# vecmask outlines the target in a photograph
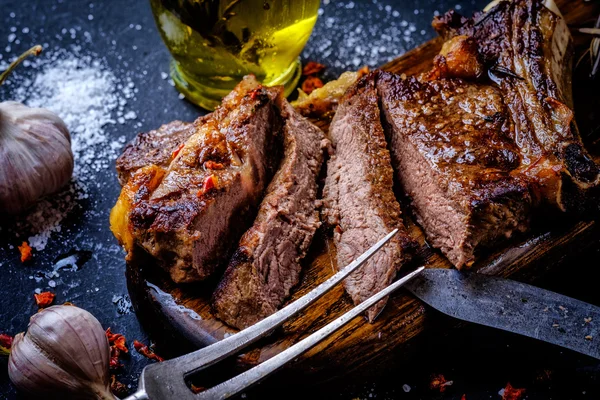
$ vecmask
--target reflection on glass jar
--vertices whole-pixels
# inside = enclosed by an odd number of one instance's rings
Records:
[[[207,109],[214,109],[225,95],[247,74],[253,74],[266,85],[285,85],[287,95],[294,89],[300,76],[300,65],[298,58],[310,35],[318,15],[319,0],[150,0],[159,31],[174,59],[171,66],[171,75],[178,89],[190,100]]]

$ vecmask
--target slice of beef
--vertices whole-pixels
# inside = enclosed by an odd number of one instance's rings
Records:
[[[130,230],[135,242],[158,260],[176,282],[186,282],[202,280],[209,276],[229,258],[233,246],[252,222],[264,191],[278,164],[282,123],[276,106],[282,94],[281,88],[264,88],[252,77],[246,77],[223,101],[222,105],[210,115],[197,120],[191,128],[194,132],[169,165],[157,187],[152,190],[143,186],[137,195],[128,215]]]
[[[341,101],[329,131],[334,152],[327,165],[327,174],[324,192],[324,216],[330,225],[334,226],[334,240],[337,250],[337,266],[343,268],[396,227],[401,231],[364,265],[345,280],[345,287],[356,305],[390,284],[400,266],[408,260],[414,245],[403,224],[400,206],[393,193],[393,172],[381,122],[374,77],[371,73],[348,89]],[[385,305],[387,298],[367,311],[368,321],[373,321]]]
[[[301,270],[301,260],[305,257],[314,235],[320,224],[317,208],[317,178],[323,162],[323,150],[327,143],[322,131],[299,114],[284,99],[281,111],[286,121],[284,131],[284,154],[282,162],[268,188],[253,226],[244,234],[219,286],[213,296],[213,309],[217,317],[229,325],[241,329],[245,328],[274,313],[289,295],[292,288],[298,283]]]
[[[193,133],[193,124],[180,121],[174,121],[163,125],[157,129],[141,133],[136,136],[133,141],[124,148],[123,153],[116,159],[116,167],[119,180],[122,186],[126,184],[133,174],[139,169],[149,165],[155,165],[166,168],[170,163],[178,148],[184,144]]]
[[[517,171],[521,163],[518,149],[511,140],[513,126],[500,92],[492,86],[466,82],[460,79],[442,79],[430,81],[413,77],[403,79],[398,75],[375,71],[382,109],[386,123],[386,132],[398,181],[411,200],[418,221],[425,231],[429,242],[435,247],[440,249],[457,268],[470,265],[474,262],[478,248],[492,245],[501,238],[510,237],[514,231],[526,230],[531,200],[527,182],[521,179]]]
[[[434,21],[433,25],[443,37],[449,39],[459,35],[469,37],[475,42],[480,57],[487,68],[487,73],[500,89],[509,114],[515,126],[513,139],[518,146],[522,157],[522,171],[532,182],[537,198],[545,203],[556,206],[563,210],[578,209],[583,203],[582,198],[591,189],[597,187],[600,182],[600,169],[584,149],[574,120],[571,83],[572,67],[572,40],[567,25],[561,16],[547,8],[544,0],[516,0],[500,2],[487,12],[477,14],[472,18],[465,18],[452,11]]]

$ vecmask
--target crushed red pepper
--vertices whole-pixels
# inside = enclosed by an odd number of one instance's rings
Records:
[[[39,308],[44,308],[49,306],[53,303],[55,296],[55,294],[47,291],[47,292],[38,293],[40,294],[35,293],[34,296],[36,303]]]
[[[250,92],[249,95],[252,100],[255,100],[262,92],[262,85],[259,85],[258,87]]]
[[[224,168],[224,165],[221,163],[216,162],[212,161],[206,161],[204,164],[205,169],[216,170],[220,170]]]
[[[183,143],[181,143],[172,153],[172,158],[174,159],[179,153],[183,148],[185,144]]]
[[[461,400],[467,400],[466,394],[464,394],[461,396]]]
[[[116,377],[113,373],[111,376],[110,388],[113,394],[118,397],[122,398],[126,397],[129,393],[129,391],[127,387],[122,383],[118,381],[117,381]]]
[[[136,340],[134,340],[133,344],[136,351],[146,357],[157,361],[160,362],[164,361],[164,359],[156,354],[147,346],[140,342]]]
[[[431,380],[430,383],[430,389],[435,390],[439,390],[440,393],[446,392],[445,391],[447,387],[448,386],[452,385],[453,381],[449,381],[441,374],[436,374],[438,375],[433,375]]]
[[[302,75],[305,76],[315,75],[325,70],[326,66],[323,64],[312,61],[310,61],[303,67],[302,71]]]
[[[199,387],[193,384],[191,384],[190,388],[193,393],[196,394],[201,392],[205,390],[207,389],[203,387]]]
[[[215,175],[211,174],[204,179],[202,190],[198,191],[197,195],[199,197],[216,187],[218,183],[218,179]]]
[[[324,85],[321,79],[315,76],[308,76],[303,82],[301,87],[303,92],[307,93],[305,94],[310,94],[315,89],[323,87]]]
[[[502,395],[502,400],[520,400],[524,394],[526,389],[522,388],[515,388],[508,382],[506,386]]]
[[[6,334],[0,334],[0,355],[4,355],[8,356],[10,354],[10,350],[12,346],[13,341],[13,337]]]
[[[121,334],[116,333],[112,333],[109,326],[105,333],[110,346],[110,354],[109,367],[111,370],[115,370],[124,366],[119,361],[122,353],[128,353],[128,350],[126,346],[126,338]]]
[[[19,245],[18,248],[20,252],[21,257],[20,258],[23,263],[28,261],[32,259],[32,249],[26,241],[23,241],[20,247]]]

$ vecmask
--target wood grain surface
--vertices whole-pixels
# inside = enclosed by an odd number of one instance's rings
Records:
[[[328,379],[370,366],[384,363],[389,357],[397,357],[410,347],[412,339],[424,333],[437,334],[452,327],[451,323],[404,291],[400,291],[391,297],[386,307],[374,323],[370,325],[363,317],[357,318],[289,366],[287,370]],[[209,300],[217,280],[191,285],[176,286],[144,256],[140,254],[128,267],[127,271],[130,293],[143,324],[151,331],[171,331],[191,344],[189,348],[205,346],[235,332],[213,317],[210,310]],[[600,242],[600,230],[594,221],[574,221],[572,217],[560,216],[554,217],[551,226],[538,216],[531,232],[505,243],[479,260],[474,267],[482,273],[515,277],[520,280],[530,282],[565,259]],[[238,357],[236,365],[243,369],[268,359],[320,328],[352,307],[349,297],[340,285],[311,308]],[[335,272],[335,249],[326,231],[319,231],[307,259],[301,283],[294,293],[293,299],[302,296]],[[428,70],[442,43],[436,38],[381,67],[386,70],[409,75]],[[576,28],[593,21],[600,11],[600,2],[556,0],[573,32],[579,55],[583,45],[590,39],[576,33]],[[407,224],[413,236],[418,239],[421,247],[415,260],[405,271],[422,264],[437,268],[451,268],[449,262],[437,251],[427,246],[421,229],[406,215]],[[576,103],[582,102],[581,95],[592,95],[576,88]],[[597,104],[600,96],[596,95],[584,102]]]

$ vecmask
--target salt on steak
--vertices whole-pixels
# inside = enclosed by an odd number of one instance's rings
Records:
[[[418,222],[425,230],[428,240],[434,247],[439,248],[456,267],[470,266],[474,262],[476,250],[527,228],[531,201],[527,184],[516,172],[520,165],[519,151],[511,139],[513,126],[499,90],[487,85],[467,82],[461,79],[442,79],[429,81],[421,77],[403,78],[394,74],[378,71],[373,73],[376,79],[392,158],[398,180],[411,201]]]
[[[453,11],[435,19],[433,26],[447,40],[464,35],[472,40],[489,77],[499,88],[514,126],[513,137],[521,155],[521,172],[530,179],[536,200],[566,210],[578,210],[583,206],[586,193],[598,187],[600,180],[600,170],[583,147],[574,118],[571,81],[572,71],[572,38],[565,22],[556,8],[552,11],[546,5],[549,1],[539,0],[502,1],[486,12],[478,13],[472,18],[465,18]]]
[[[124,243],[135,243],[157,259],[176,283],[203,280],[209,276],[229,258],[233,246],[251,224],[266,187],[279,163],[282,121],[276,106],[282,95],[282,88],[263,88],[253,76],[248,76],[228,95],[214,112],[196,121],[190,129],[194,132],[176,153],[167,167],[152,165],[138,170],[123,189],[117,205],[111,214],[111,224],[116,235]]]
[[[362,78],[346,92],[339,105],[329,131],[334,153],[327,164],[327,174],[323,197],[324,203],[324,216],[329,225],[334,226],[334,242],[336,246],[338,268],[343,268],[395,228],[401,231],[367,262],[345,280],[345,287],[354,302],[358,304],[389,285],[392,281],[401,265],[408,260],[413,244],[403,224],[400,206],[393,193],[393,172],[381,122],[375,83],[376,75],[372,74]],[[372,322],[385,306],[386,299],[367,310],[367,318]]]
[[[274,313],[289,295],[291,290],[299,281],[301,269],[301,260],[305,257],[320,222],[317,206],[317,180],[324,158],[323,151],[327,143],[323,132],[297,112],[287,101],[283,100],[281,112],[285,120],[284,135],[284,155],[280,167],[269,185],[253,226],[243,235],[222,280],[213,296],[213,309],[217,317],[232,327],[243,329]]]

